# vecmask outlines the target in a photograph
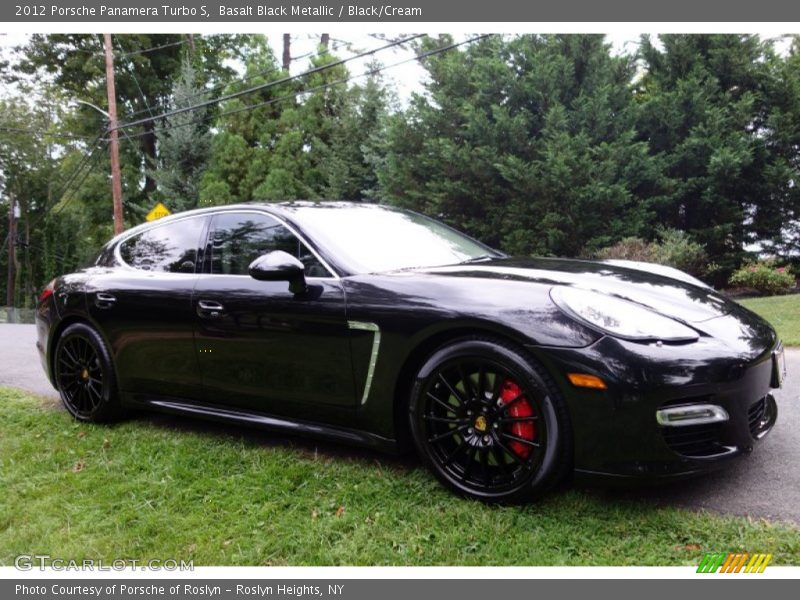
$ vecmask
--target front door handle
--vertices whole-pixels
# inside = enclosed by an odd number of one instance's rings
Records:
[[[201,317],[215,319],[224,315],[224,307],[220,302],[205,300],[199,300],[197,306],[197,314]]]
[[[95,296],[95,306],[101,309],[107,309],[111,308],[115,305],[116,301],[116,297],[111,294],[103,292],[98,292]]]

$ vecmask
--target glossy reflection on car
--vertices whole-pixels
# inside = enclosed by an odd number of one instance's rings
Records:
[[[782,384],[783,349],[773,329],[761,318],[684,273],[661,266],[638,263],[510,257],[420,214],[372,204],[296,203],[235,205],[190,211],[130,229],[107,243],[90,267],[57,278],[43,291],[37,310],[38,346],[43,366],[70,413],[81,421],[109,421],[123,417],[127,409],[148,409],[224,421],[400,452],[414,448],[439,481],[461,494],[488,501],[520,503],[541,494],[571,473],[620,479],[663,479],[707,471],[749,452],[774,426],[778,409],[770,390]]]

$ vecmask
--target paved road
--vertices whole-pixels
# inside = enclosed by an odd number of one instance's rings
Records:
[[[58,394],[49,382],[44,374],[35,345],[36,335],[34,325],[20,324],[0,324],[0,386],[10,386],[17,387],[58,401]]]
[[[652,501],[657,503],[707,509],[720,512],[763,518],[791,521],[800,524],[800,404],[800,349],[791,349],[786,351],[788,375],[784,388],[776,393],[779,407],[779,418],[775,428],[751,455],[737,462],[729,468],[700,478],[657,487],[620,492],[591,489],[589,493],[595,493],[612,499],[621,496]],[[57,401],[58,396],[43,374],[35,347],[35,331],[32,325],[0,324],[0,385],[15,386]],[[154,416],[155,422],[167,421],[171,427],[183,423],[186,428],[210,428],[214,430],[231,431],[236,428],[187,422],[172,417]],[[325,450],[335,454],[350,452],[332,445],[325,445]],[[384,460],[395,460],[385,456]]]

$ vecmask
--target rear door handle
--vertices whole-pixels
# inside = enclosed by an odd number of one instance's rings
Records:
[[[103,309],[107,309],[111,308],[115,305],[117,298],[113,295],[108,293],[102,292],[98,292],[95,296],[95,304],[97,308]]]
[[[220,302],[205,300],[199,300],[197,306],[197,313],[200,317],[216,319],[224,315],[224,307]]]

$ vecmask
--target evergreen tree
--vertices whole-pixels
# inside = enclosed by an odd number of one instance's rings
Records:
[[[648,202],[658,224],[686,231],[702,244],[719,267],[719,284],[742,261],[745,243],[753,240],[754,224],[765,229],[773,228],[783,202],[779,190],[786,185],[769,179],[787,177],[774,171],[779,166],[770,143],[770,120],[781,119],[777,115],[771,116],[767,95],[775,64],[775,58],[769,45],[750,35],[661,35],[657,45],[646,36],[642,39],[641,54],[646,72],[639,85],[641,104],[638,138],[649,143],[650,153],[659,163],[661,193]]]
[[[372,200],[376,197],[378,182],[373,160],[380,148],[380,137],[383,133],[391,98],[380,76],[370,76],[363,85],[354,86],[348,90],[347,100],[340,115],[336,118],[332,128],[330,151],[322,167],[326,183],[323,193],[324,197],[332,199],[359,201]],[[377,68],[379,64],[373,63],[370,68]]]
[[[763,201],[749,215],[748,241],[755,242],[767,252],[797,261],[800,256],[800,36],[794,35],[788,57],[783,59],[772,54],[768,55],[771,76],[766,79],[765,92],[768,114],[758,135],[764,139],[764,149],[770,157],[764,175]]]
[[[651,192],[656,174],[645,143],[635,141],[635,110],[630,84],[635,68],[629,57],[612,57],[601,35],[525,36],[506,41],[495,35],[458,52],[452,51],[430,58],[425,65],[430,75],[425,94],[415,96],[408,111],[392,119],[385,148],[385,157],[378,172],[381,196],[384,200],[438,216],[496,246],[517,254],[535,253],[574,256],[641,231],[647,215],[641,198]],[[424,49],[449,43],[449,37],[424,43]]]
[[[164,120],[162,128],[158,133],[158,155],[157,168],[149,171],[158,188],[158,197],[171,211],[182,211],[196,207],[199,199],[200,180],[205,170],[211,149],[211,135],[207,125],[202,122],[202,113],[196,110],[177,114]],[[187,56],[184,60],[179,77],[173,87],[170,109],[179,109],[204,101],[204,95],[198,85],[195,67]]]
[[[379,79],[371,76],[363,86],[347,86],[348,73],[343,65],[336,65],[291,82],[267,88],[258,93],[227,103],[217,124],[218,131],[213,144],[213,158],[201,184],[201,204],[220,204],[252,200],[331,199],[363,200],[366,191],[374,189],[376,181],[373,169],[367,158],[375,133],[382,125],[386,107],[386,93]],[[266,40],[262,39],[249,53],[247,71],[268,72],[263,81],[267,82],[284,77]],[[322,44],[312,62],[312,67],[321,67],[338,61]]]

